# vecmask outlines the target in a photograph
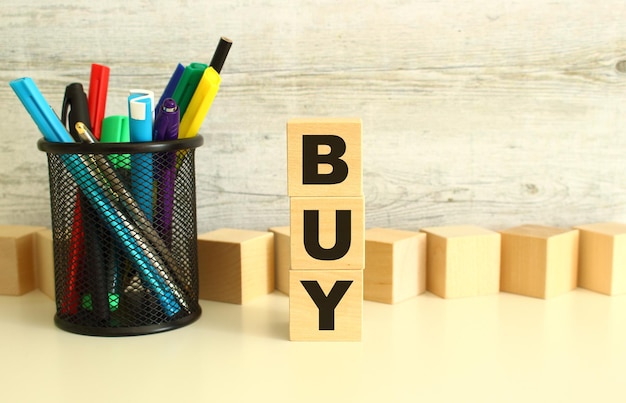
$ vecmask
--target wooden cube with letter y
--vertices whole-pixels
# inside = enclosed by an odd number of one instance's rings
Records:
[[[289,300],[290,330],[290,340],[295,341],[361,341],[363,298],[363,270],[290,270],[290,296]]]

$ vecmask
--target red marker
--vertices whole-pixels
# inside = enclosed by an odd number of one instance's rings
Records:
[[[84,242],[83,221],[82,217],[80,197],[77,195],[76,199],[74,220],[72,225],[70,246],[67,278],[64,284],[65,287],[60,305],[60,311],[64,314],[74,315],[77,313],[80,299],[79,280],[79,275],[81,271],[81,267],[84,263],[85,246]]]
[[[89,114],[92,127],[92,131],[97,140],[100,140],[102,123],[105,113],[106,101],[107,97],[108,87],[110,68],[106,66],[97,64],[92,64],[89,88],[88,103]]]

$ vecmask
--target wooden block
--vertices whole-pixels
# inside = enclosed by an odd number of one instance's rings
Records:
[[[53,300],[55,300],[55,280],[52,231],[48,229],[34,233],[34,262],[36,286],[46,295]]]
[[[579,253],[578,286],[594,291],[609,295],[626,294],[626,224],[618,223],[596,223],[576,227],[579,231]]]
[[[426,234],[416,232],[379,228],[373,228],[365,231],[365,259],[364,282],[364,299],[384,303],[393,304],[405,300],[423,293],[426,288]]]
[[[33,259],[34,250],[33,245],[34,233],[45,229],[44,227],[9,225],[2,225],[0,228],[0,295],[22,295],[36,288]]]
[[[288,192],[289,196],[362,196],[362,127],[361,120],[356,118],[312,118],[308,119],[290,119],[287,124],[287,152]]]
[[[427,289],[436,295],[445,298],[476,296],[499,293],[500,258],[500,235],[496,232],[476,226],[447,226],[443,227],[433,227],[421,229],[427,234]]]
[[[364,197],[292,197],[290,210],[291,226],[291,270],[309,270],[318,269],[322,270],[351,269],[362,270],[364,266]]]
[[[540,298],[548,298],[562,294],[575,288],[577,284],[578,250],[579,233],[578,229],[566,229],[535,225],[525,225],[500,231],[502,238],[501,284],[502,291]]]
[[[272,232],[266,232],[223,228],[198,236],[199,298],[203,299],[240,304],[243,304],[257,297],[270,293],[274,290],[274,247],[273,240],[274,236]]]
[[[300,271],[291,270],[290,275],[290,290],[289,305],[290,327],[290,340],[295,341],[360,341],[362,333],[363,287],[363,270],[326,270]]]
[[[276,227],[268,228],[274,235],[275,274],[275,288],[288,295],[289,293],[289,275],[291,255],[290,252],[290,226],[283,226],[281,227]]]

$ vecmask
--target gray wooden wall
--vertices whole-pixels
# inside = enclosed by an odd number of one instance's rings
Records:
[[[356,116],[363,119],[366,226],[412,229],[435,225],[476,224],[495,229],[526,223],[566,226],[599,221],[626,221],[626,3],[622,0],[591,1],[573,0],[542,1],[330,0],[247,0],[61,1],[32,0],[16,6],[14,1],[0,0],[0,111],[0,224],[50,225],[46,157],[35,146],[41,136],[7,83],[20,76],[31,76],[59,113],[64,87],[73,80],[88,84],[90,64],[95,61],[112,67],[106,114],[125,113],[128,88],[149,88],[160,94],[177,63],[208,62],[221,35],[235,41],[223,71],[221,90],[201,130],[206,143],[197,153],[198,230],[203,232],[222,227],[258,229],[288,224],[285,125],[289,118],[307,116]]]

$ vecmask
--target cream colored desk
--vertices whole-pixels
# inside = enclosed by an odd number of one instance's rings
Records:
[[[547,301],[503,293],[487,297],[445,300],[427,293],[394,306],[365,301],[364,306],[363,342],[288,342],[288,297],[277,292],[242,306],[202,301],[203,314],[197,322],[184,328],[160,334],[125,338],[103,338],[75,335],[56,328],[53,323],[54,303],[37,290],[21,297],[0,297],[0,328],[2,332],[0,379],[0,399],[5,402],[197,402],[338,402],[623,402],[626,398],[626,297],[610,297],[578,289]]]

